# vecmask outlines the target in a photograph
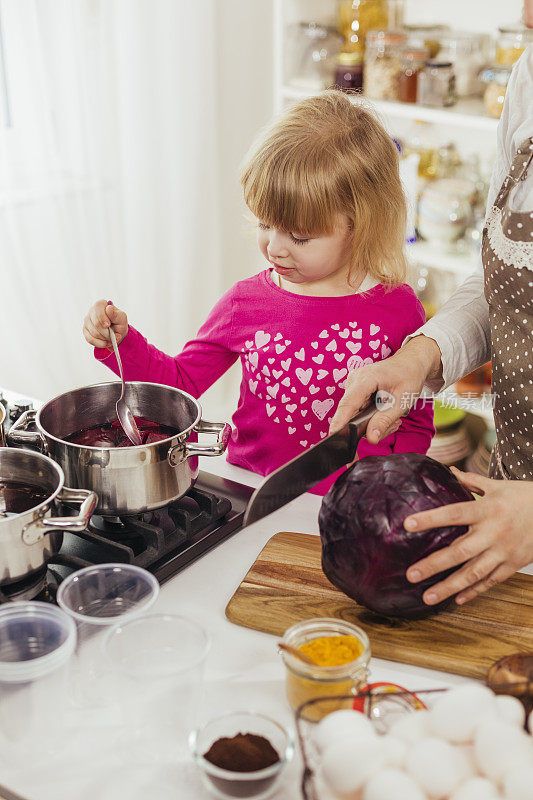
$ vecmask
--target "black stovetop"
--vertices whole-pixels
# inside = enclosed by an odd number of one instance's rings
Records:
[[[150,571],[162,583],[241,528],[245,510],[254,488],[201,471],[194,487],[180,499],[157,511],[111,519],[94,515],[87,529],[80,533],[65,533],[60,551],[51,559],[46,568],[14,584],[0,587],[0,602],[24,599],[34,599],[54,602],[57,588],[62,579],[75,570],[95,564],[112,562],[134,564]],[[61,514],[69,513],[67,509],[61,508]]]

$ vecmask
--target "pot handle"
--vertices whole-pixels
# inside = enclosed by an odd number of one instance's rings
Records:
[[[67,531],[80,532],[86,528],[98,502],[98,497],[96,493],[88,490],[63,487],[58,496],[59,500],[71,503],[81,503],[78,516],[56,517],[42,517],[26,525],[22,531],[22,540],[27,545],[32,545],[42,540],[45,536],[55,532],[62,532]]]
[[[169,463],[173,468],[184,460],[194,456],[217,456],[223,454],[226,450],[232,431],[231,426],[227,423],[214,423],[201,420],[195,427],[194,432],[201,434],[217,434],[217,440],[215,444],[183,443],[176,445],[169,450],[167,457]]]
[[[27,427],[34,422],[37,414],[37,410],[31,409],[22,414],[12,425],[6,436],[8,444],[25,446],[30,445],[37,445],[41,452],[44,448],[44,441],[39,431],[28,431]]]

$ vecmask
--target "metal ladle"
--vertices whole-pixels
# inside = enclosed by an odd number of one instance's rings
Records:
[[[128,439],[135,445],[142,445],[142,440],[133,415],[124,398],[125,391],[125,387],[122,364],[117,344],[115,333],[111,325],[109,331],[111,341],[118,365],[122,384],[121,394],[116,404],[116,410],[118,419]]]

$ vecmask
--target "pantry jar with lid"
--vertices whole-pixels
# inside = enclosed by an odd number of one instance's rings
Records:
[[[335,60],[341,48],[342,38],[336,29],[313,22],[302,22],[296,25],[290,26],[287,32],[286,47],[284,58],[286,79],[290,86],[312,92],[321,90],[328,87],[333,83],[335,68]]]
[[[291,707],[295,712],[303,704],[311,700],[323,698],[318,702],[307,707],[304,718],[315,721],[340,708],[351,708],[353,700],[337,699],[338,695],[354,695],[368,680],[368,666],[371,654],[369,638],[362,628],[342,620],[330,618],[315,618],[296,623],[284,632],[282,643],[310,658],[314,663],[307,663],[290,652],[280,650],[286,669],[286,694]]]
[[[455,77],[452,64],[449,60],[431,59],[425,62],[424,69],[420,72],[418,80],[418,94],[417,99],[420,104],[429,106],[440,107],[452,106],[456,102],[455,81]]]
[[[399,78],[399,101],[409,103],[416,103],[417,99],[418,79],[419,74],[429,56],[429,52],[427,48],[414,47],[410,46],[403,49],[401,59],[401,72]]]
[[[443,31],[440,35],[440,49],[438,55],[440,60],[448,60],[452,62],[454,68],[456,93],[459,97],[481,95],[483,88],[479,79],[479,71],[487,62],[488,41],[486,35],[465,31]]]
[[[362,90],[363,82],[363,57],[361,53],[355,52],[341,52],[338,56],[336,61],[335,80],[335,87],[344,90]]]
[[[480,76],[482,81],[486,84],[483,98],[486,111],[491,117],[498,118],[501,116],[508,82],[510,78],[512,66],[496,65],[482,71]]]
[[[386,29],[389,25],[389,5],[388,0],[338,0],[338,19],[339,29],[345,40],[343,51],[348,52],[358,52],[363,55],[365,51],[365,42],[368,31],[375,29]]]
[[[526,46],[533,42],[533,29],[526,28],[525,26],[509,26],[507,27],[500,27],[496,48],[496,64],[504,66],[510,66],[515,63],[523,52]]]
[[[377,100],[386,100],[395,101],[399,99],[399,79],[402,71],[401,54],[407,38],[402,31],[375,30],[369,32],[366,38],[366,45],[364,75],[364,93],[370,98]]]
[[[439,52],[440,46],[440,40],[442,33],[448,29],[448,26],[441,24],[429,24],[427,25],[407,25],[403,26],[408,38],[408,43],[414,47],[427,47],[429,51],[429,58],[435,58]]]

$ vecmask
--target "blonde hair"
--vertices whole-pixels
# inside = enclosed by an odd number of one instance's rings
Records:
[[[404,248],[406,217],[405,198],[399,176],[399,158],[396,146],[374,114],[359,101],[338,90],[329,90],[293,105],[254,143],[240,172],[245,203],[256,217],[269,226],[307,236],[330,234],[334,229],[337,214],[346,215],[353,227],[351,269],[363,270],[378,281],[391,286],[404,282],[407,270]]]

